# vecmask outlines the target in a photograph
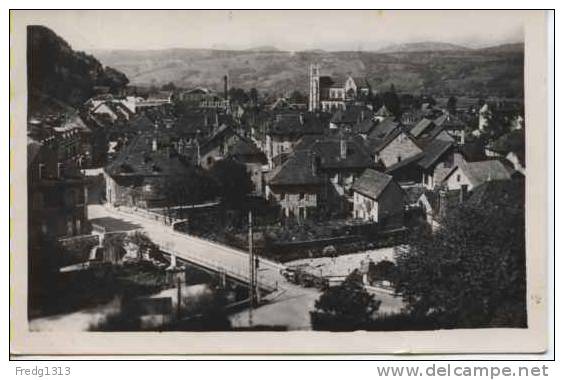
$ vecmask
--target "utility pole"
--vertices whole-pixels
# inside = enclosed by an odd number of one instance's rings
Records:
[[[248,230],[249,236],[248,235],[249,256],[249,326],[252,326],[253,322],[253,318],[254,296],[254,272],[255,272],[254,268],[253,245],[252,217],[252,212],[253,211],[249,210],[248,217]]]

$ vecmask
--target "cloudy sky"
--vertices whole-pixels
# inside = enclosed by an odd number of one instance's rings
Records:
[[[261,46],[273,46],[280,49],[292,51],[310,49],[339,50],[374,50],[397,43],[434,41],[453,43],[471,47],[489,46],[503,43],[523,41],[523,22],[527,12],[511,11],[373,11],[16,11],[14,17],[20,17],[30,24],[41,24],[49,27],[69,42],[74,49],[89,51],[104,49],[132,49],[197,48],[244,49]]]

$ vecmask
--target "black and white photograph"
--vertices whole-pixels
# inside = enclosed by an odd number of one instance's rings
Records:
[[[544,181],[529,182],[530,153],[529,134],[541,133],[547,126],[531,121],[526,95],[527,22],[532,12],[500,10],[423,11],[237,10],[179,11],[71,10],[65,11],[15,11],[12,16],[26,19],[21,69],[25,78],[22,122],[12,125],[25,139],[19,146],[26,154],[19,173],[26,186],[15,194],[27,229],[24,263],[25,325],[28,333],[148,333],[221,332],[226,334],[264,332],[385,332],[530,331],[532,299],[545,310],[545,288],[531,282],[528,199]],[[538,250],[535,266],[544,262],[546,253]]]

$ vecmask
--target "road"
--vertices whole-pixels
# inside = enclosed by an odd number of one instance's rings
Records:
[[[106,218],[112,218],[130,224],[136,225],[146,233],[148,237],[164,251],[183,259],[219,272],[223,271],[228,275],[240,280],[248,282],[249,275],[249,257],[247,253],[236,249],[174,231],[172,227],[146,217],[128,212],[120,211],[114,208],[101,205],[89,205],[88,212],[89,219]],[[292,286],[281,274],[281,270],[285,266],[260,257],[258,280],[260,287],[270,290]]]
[[[151,240],[160,246],[163,251],[174,254],[179,258],[195,263],[216,271],[225,271],[227,275],[243,281],[248,282],[248,273],[249,265],[247,253],[236,249],[174,231],[172,227],[147,217],[101,205],[89,205],[88,214],[90,219],[103,218],[112,218],[131,225],[135,225],[146,233]],[[311,329],[309,314],[314,308],[314,304],[321,294],[318,289],[302,287],[289,282],[281,275],[281,271],[285,266],[260,257],[258,280],[262,288],[273,290],[266,298],[269,302],[253,310],[253,324],[258,325],[284,326],[291,330]],[[392,295],[378,292],[375,297],[383,302],[379,310],[389,313],[398,312],[402,306],[401,299]],[[247,327],[249,322],[248,309],[234,314],[230,318],[234,327]]]

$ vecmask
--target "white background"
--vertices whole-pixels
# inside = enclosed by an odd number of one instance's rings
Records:
[[[2,378],[16,378],[16,367],[32,368],[36,366],[70,366],[72,378],[89,379],[115,378],[122,379],[164,379],[173,377],[177,379],[223,378],[268,379],[276,380],[319,378],[327,379],[368,378],[377,377],[375,366],[394,364],[390,362],[211,362],[96,362],[88,361],[48,362],[37,362],[9,361],[8,312],[9,293],[5,287],[0,293],[3,309],[0,315],[0,335],[4,354],[0,371]],[[202,2],[191,4],[187,2],[163,0],[156,2],[132,2],[99,0],[95,2],[58,1],[4,1],[3,5],[0,30],[9,31],[9,8],[17,8],[101,8],[194,8],[199,6],[206,8],[228,8],[235,5],[239,8],[295,8],[341,8],[345,6],[352,8],[417,8],[424,5],[431,9],[452,8],[455,4],[451,1],[396,1],[392,2],[370,1],[327,1],[321,2],[287,0],[283,2],[247,1],[230,2],[226,1]],[[557,327],[556,336],[558,349],[555,357],[554,342],[551,337],[549,351],[543,355],[506,355],[422,356],[322,357],[281,356],[271,357],[226,357],[222,359],[264,359],[317,360],[332,359],[411,360],[415,359],[438,360],[470,360],[466,363],[458,362],[453,365],[471,365],[473,360],[519,360],[511,362],[473,363],[479,365],[516,366],[549,364],[550,378],[564,378],[564,357],[561,346],[562,327]],[[4,91],[0,92],[2,112],[2,126],[0,154],[4,162],[0,167],[2,202],[1,236],[0,247],[4,248],[0,263],[7,287],[8,280],[9,212],[8,160],[9,138],[8,118],[9,96],[7,86],[9,79],[9,37],[4,33],[0,72],[4,73],[5,83]],[[489,1],[456,2],[457,8],[502,8],[510,5],[516,8],[557,8],[557,1]],[[556,108],[556,122],[548,127],[550,138],[548,155],[549,191],[549,212],[554,209],[553,142],[554,125],[562,119],[561,106]],[[550,282],[549,289],[559,288],[562,283],[562,276],[557,276],[555,284],[552,274],[554,256],[551,252]],[[553,65],[552,53],[549,53],[549,99],[552,99]],[[556,78],[556,99],[562,99],[562,76]],[[563,41],[562,27],[555,23],[556,41]],[[563,192],[561,176],[556,175],[556,195]],[[560,68],[562,61],[562,52],[556,49],[556,68]],[[553,250],[553,215],[549,215],[551,246]],[[562,168],[562,149],[556,150],[556,163]],[[522,360],[546,360],[556,357],[556,363],[526,362]],[[563,215],[562,202],[556,204],[555,215]],[[562,132],[556,127],[555,140],[562,144]],[[551,327],[548,334],[553,337],[552,303],[549,311]],[[399,365],[418,364],[424,367],[432,363],[422,362],[395,363]],[[553,121],[553,104],[548,104],[549,121]],[[561,315],[561,304],[556,306],[556,314]],[[211,357],[192,357],[191,359],[211,359]],[[549,37],[549,50],[553,44],[553,38]],[[552,22],[548,27],[552,36]],[[419,26],[425,28],[424,22]],[[561,265],[556,270],[558,274]]]

